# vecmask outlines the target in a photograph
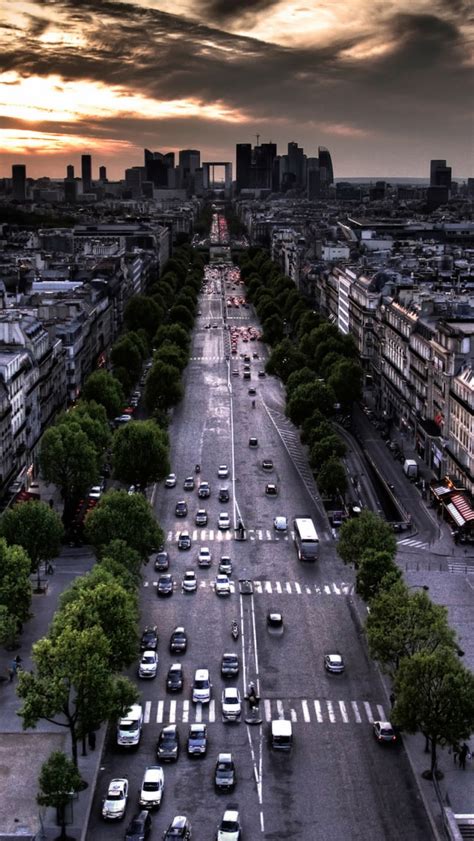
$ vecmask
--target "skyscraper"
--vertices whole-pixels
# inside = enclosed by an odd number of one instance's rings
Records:
[[[288,142],[288,172],[294,175],[294,186],[298,188],[304,186],[305,182],[306,160],[303,148],[299,147],[298,143],[294,142]]]
[[[276,156],[277,148],[275,143],[264,143],[254,148],[253,153],[252,167],[253,171],[252,186],[258,189],[272,189],[273,162]]]
[[[99,180],[102,181],[107,181],[107,172],[106,167],[102,165],[102,166],[99,167]]]
[[[68,165],[67,167],[67,171],[66,175],[67,179],[74,179],[74,166],[72,165]]]
[[[188,196],[195,192],[195,175],[197,170],[200,169],[201,164],[200,159],[200,151],[191,149],[179,150],[179,169],[178,186],[187,190]]]
[[[154,183],[154,187],[167,188],[170,182],[169,171],[174,170],[175,162],[174,152],[166,153],[154,152],[144,149],[144,162],[146,170],[146,180]]]
[[[82,188],[84,193],[90,192],[92,188],[92,164],[91,155],[81,155],[81,166]]]
[[[238,194],[243,189],[248,189],[250,186],[250,175],[252,159],[252,148],[250,143],[240,143],[236,145],[236,187]]]
[[[452,173],[452,169],[446,165],[446,160],[431,160],[430,165],[430,187],[444,187],[451,188]]]
[[[24,201],[26,197],[26,166],[21,164],[16,165],[12,165],[12,195],[14,200],[19,201]]]
[[[334,183],[334,178],[332,161],[330,153],[326,147],[320,146],[318,150],[320,181],[321,196],[327,196],[329,190],[329,186]]]

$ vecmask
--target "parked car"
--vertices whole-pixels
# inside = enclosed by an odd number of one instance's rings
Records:
[[[379,743],[395,743],[397,740],[397,734],[390,722],[378,720],[373,722],[373,732],[374,736]]]
[[[129,787],[127,778],[115,778],[110,781],[108,788],[107,794],[103,801],[102,810],[102,818],[109,820],[119,820],[123,818],[125,814],[128,799]]]
[[[173,488],[176,486],[177,480],[176,474],[173,473],[169,473],[165,480],[165,487],[168,488]]]

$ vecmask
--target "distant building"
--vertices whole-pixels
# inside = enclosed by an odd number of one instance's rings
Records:
[[[250,188],[250,176],[252,161],[252,147],[250,143],[241,143],[236,145],[236,188],[239,194],[241,190]]]
[[[92,187],[92,162],[91,155],[81,155],[81,169],[82,185],[83,193],[87,193],[91,191]]]
[[[67,167],[66,174],[66,178],[69,179],[74,179],[75,175],[74,166],[72,165],[68,165]]]
[[[12,165],[12,189],[13,199],[17,201],[24,201],[26,197],[26,166],[22,164]]]
[[[444,187],[451,188],[452,174],[452,169],[446,165],[446,160],[431,160],[430,165],[430,187]]]
[[[171,173],[174,177],[175,158],[174,153],[166,153],[154,152],[144,149],[144,163],[146,170],[146,180],[152,182],[156,188],[165,188],[171,186]]]
[[[107,181],[107,171],[105,166],[100,166],[99,169],[99,180],[102,181]]]
[[[325,147],[319,145],[318,152],[320,179],[321,196],[328,196],[329,188],[334,182],[333,166],[331,156],[329,150]]]

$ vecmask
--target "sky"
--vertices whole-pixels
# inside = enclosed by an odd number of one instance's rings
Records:
[[[200,148],[203,161],[234,161],[236,142],[277,142],[279,154],[285,154],[289,140],[300,142],[308,156],[316,155],[319,144],[330,148],[336,177],[388,176],[427,177],[430,158],[445,158],[457,177],[473,176],[473,9],[471,0],[134,0],[0,0],[0,177],[10,177],[12,163],[26,163],[28,176],[64,177],[66,164],[73,163],[80,175],[80,154],[92,154],[94,179],[100,165],[106,165],[109,179],[123,178],[125,167],[143,165],[143,149],[174,152],[182,148]]]

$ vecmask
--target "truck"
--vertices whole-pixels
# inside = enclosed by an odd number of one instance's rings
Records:
[[[418,477],[418,465],[416,461],[412,459],[405,459],[403,466],[403,471],[405,474],[411,481],[415,481]]]

